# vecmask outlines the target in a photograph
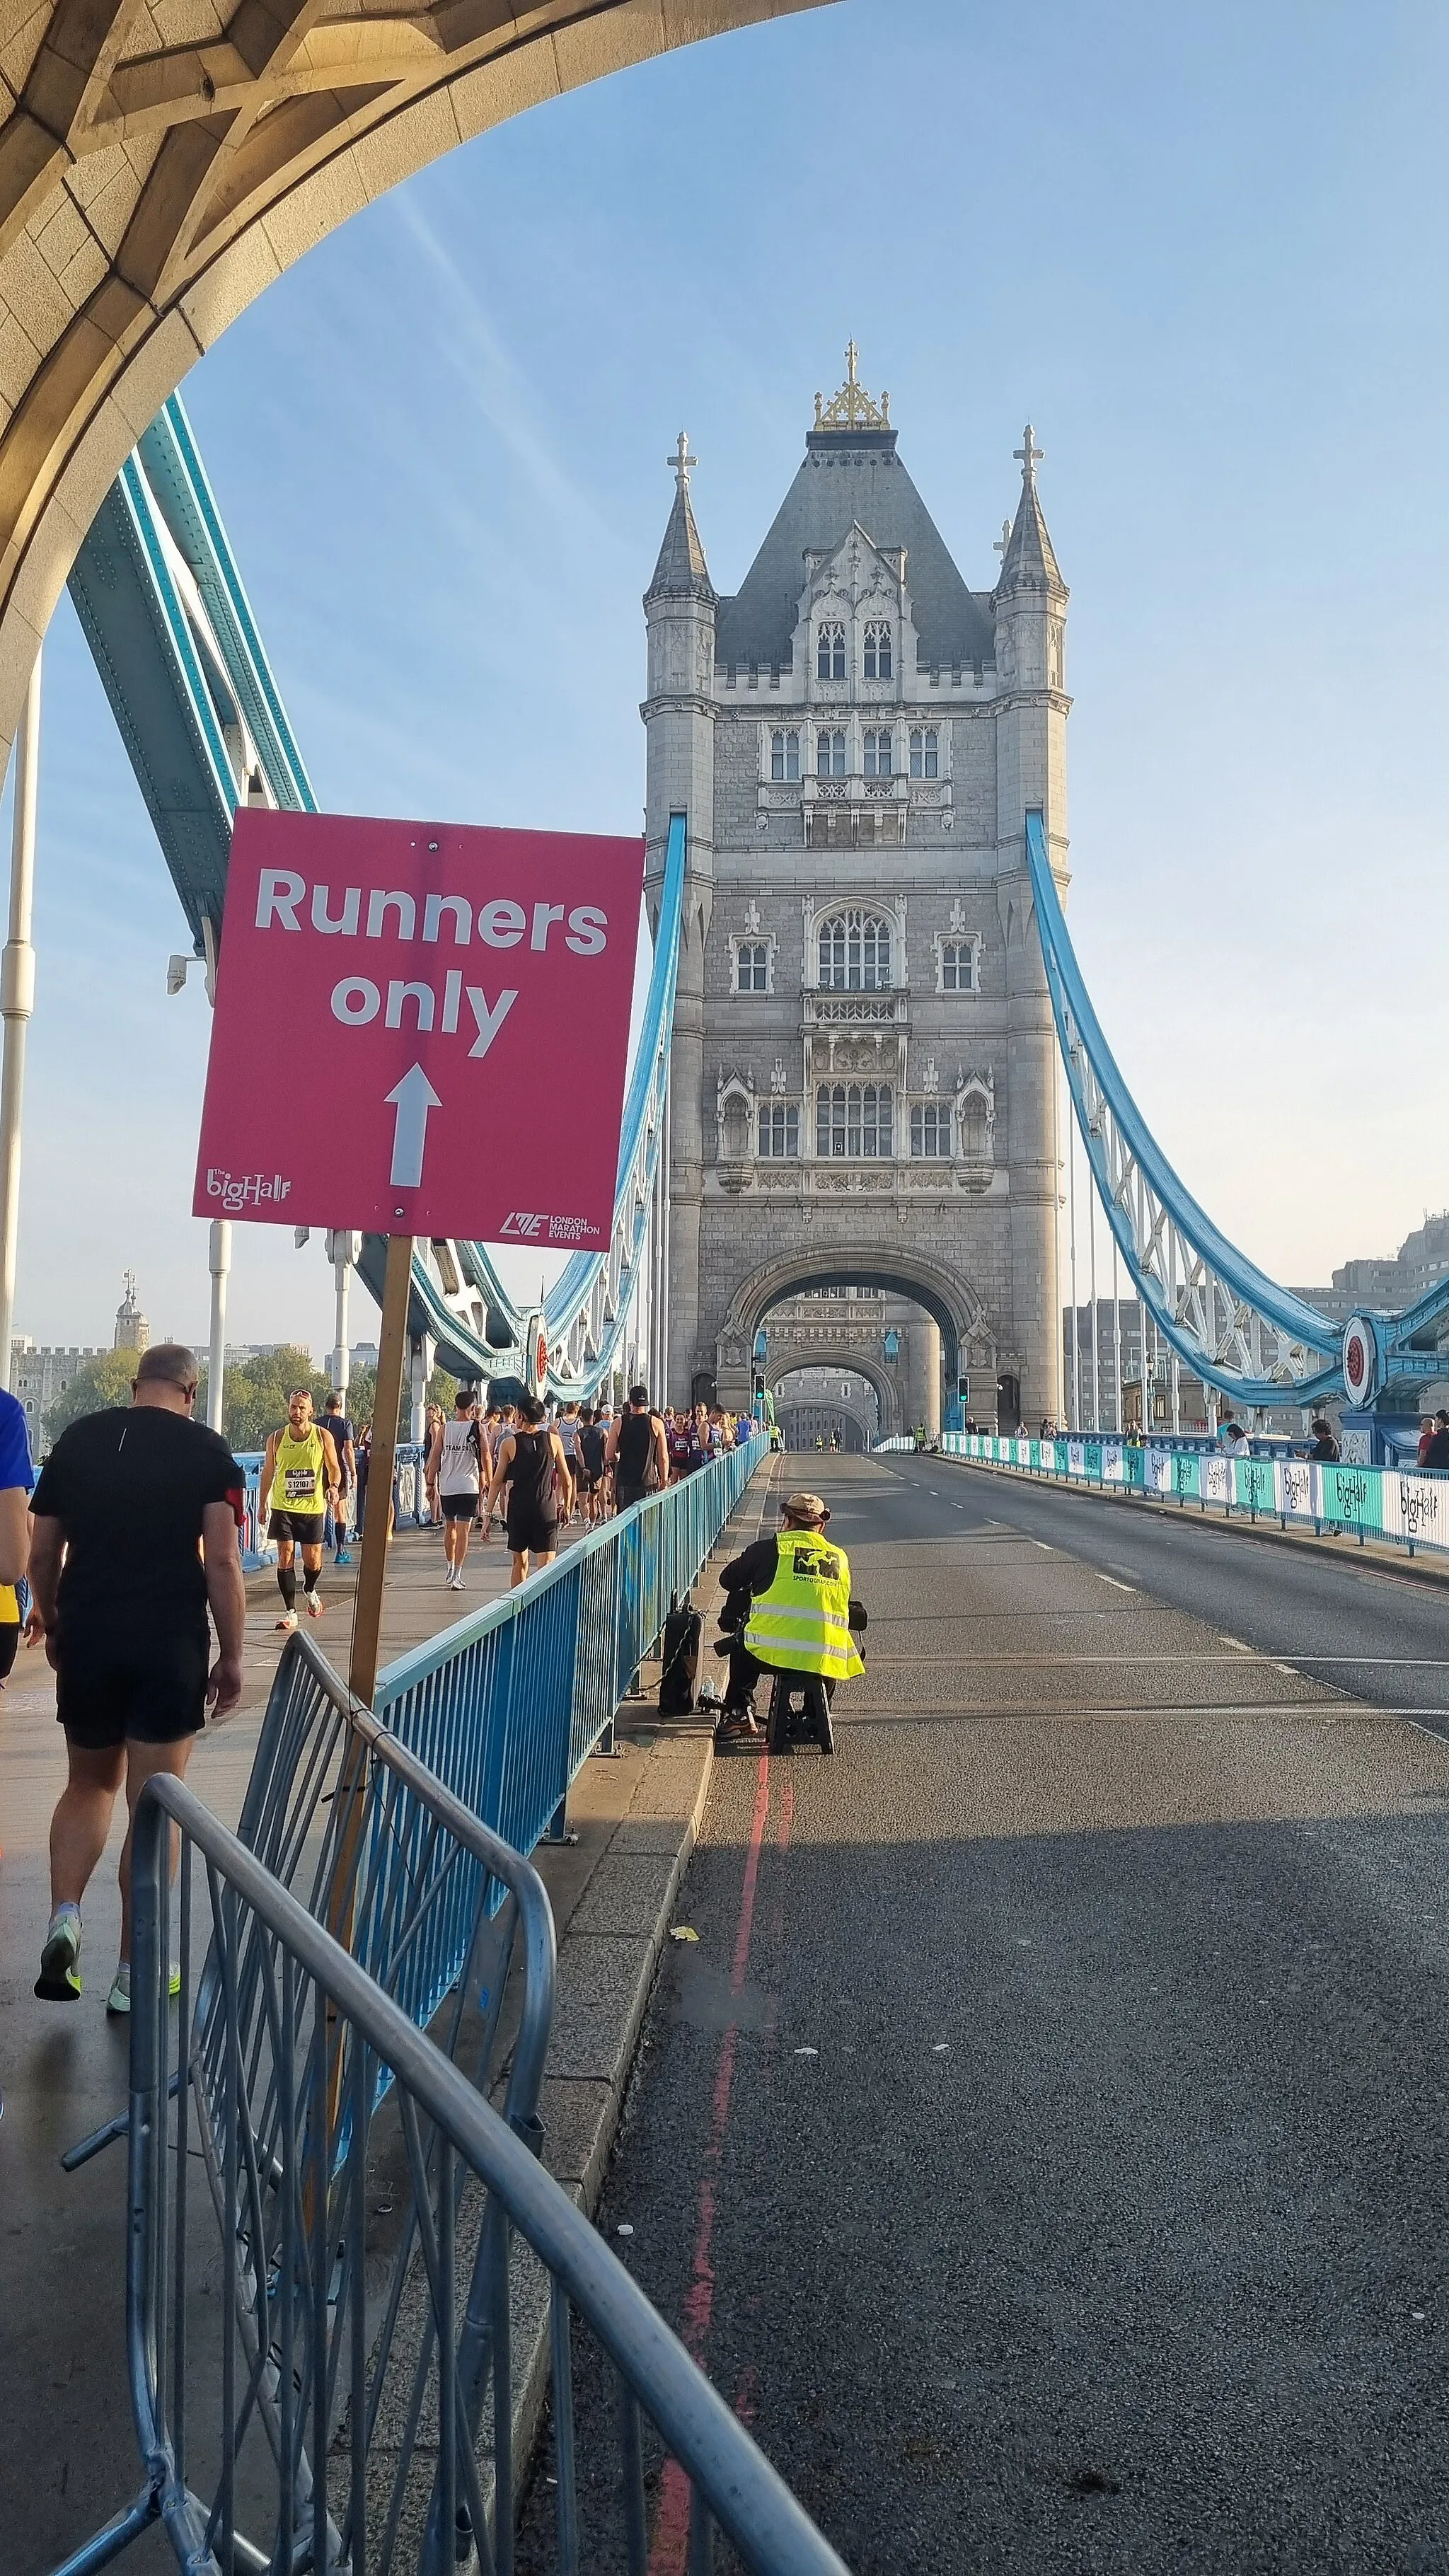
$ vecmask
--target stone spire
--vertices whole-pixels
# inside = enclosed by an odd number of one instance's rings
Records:
[[[690,501],[689,474],[698,460],[689,454],[687,435],[681,430],[675,454],[668,461],[676,474],[676,494],[653,577],[645,596],[646,604],[655,598],[676,597],[697,598],[712,605],[716,598]]]
[[[136,1274],[128,1269],[123,1274],[124,1296],[116,1314],[113,1342],[115,1350],[133,1350],[144,1354],[150,1343],[150,1324],[138,1304]]]
[[[1035,468],[1045,453],[1035,446],[1033,428],[1029,423],[1024,432],[1023,447],[1013,452],[1022,469],[1022,495],[1004,548],[1001,572],[996,587],[997,598],[1016,589],[1044,591],[1066,597],[1066,592],[1043,515],[1035,481]]]

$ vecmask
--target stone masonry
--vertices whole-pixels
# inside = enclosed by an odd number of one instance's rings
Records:
[[[859,386],[853,347],[845,386],[817,415],[795,480],[738,594],[715,593],[692,509],[688,442],[678,444],[675,501],[646,603],[647,885],[656,903],[671,814],[688,816],[690,857],[671,1085],[670,1397],[748,1398],[755,1336],[771,1312],[800,1292],[851,1283],[911,1299],[926,1320],[935,1386],[981,1421],[1061,1413],[1055,1247],[1059,1171],[1056,1048],[1025,868],[1024,815],[1041,807],[1059,880],[1066,884],[1064,629],[1067,599],[1037,495],[1032,432],[1018,452],[1022,490],[992,591],[969,590],[899,458],[888,408]]]

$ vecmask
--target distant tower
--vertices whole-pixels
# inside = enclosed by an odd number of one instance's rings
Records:
[[[1038,497],[1035,470],[1043,455],[1028,424],[1016,459],[1022,467],[1022,490],[992,600],[996,650],[997,908],[1005,952],[1007,1160],[1013,1176],[1009,1303],[1033,1411],[1060,1413],[1054,1367],[1059,1304],[1053,1236],[1057,1192],[1056,1041],[1024,854],[1022,819],[1027,808],[1041,809],[1052,866],[1064,886],[1067,879],[1065,625],[1068,598]]]
[[[646,895],[652,929],[656,923],[670,817],[682,811],[688,820],[688,873],[678,971],[670,1083],[672,1165],[669,1389],[682,1401],[693,1392],[701,1302],[701,1238],[704,1162],[704,959],[713,897],[716,599],[690,501],[689,472],[696,462],[682,430],[671,463],[677,489],[657,564],[644,601],[647,630],[647,696],[641,710],[648,732],[646,827]]]
[[[135,1273],[128,1269],[123,1274],[124,1298],[116,1313],[113,1348],[117,1350],[133,1350],[143,1354],[151,1341],[149,1322],[139,1307],[136,1294],[137,1284]]]
[[[1032,910],[1024,817],[1040,807],[1058,880],[1066,879],[1064,631],[1068,600],[1036,491],[1037,442],[1024,438],[1020,496],[993,587],[970,589],[901,460],[887,397],[867,393],[852,342],[844,385],[817,406],[795,477],[738,591],[716,594],[693,513],[687,441],[671,460],[677,489],[647,594],[647,896],[655,916],[670,815],[687,813],[691,852],[670,1082],[671,1264],[666,1397],[748,1404],[762,1333],[773,1364],[772,1315],[800,1365],[864,1376],[882,1406],[934,1427],[945,1404],[1005,1427],[1062,1411],[1056,1258],[1056,1043]],[[881,1311],[897,1339],[889,1369],[881,1347]]]

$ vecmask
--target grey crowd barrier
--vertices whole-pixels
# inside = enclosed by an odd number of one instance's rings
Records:
[[[439,2036],[450,2057],[466,2039],[476,2083],[486,2090],[494,2078],[504,1992],[516,1959],[523,1970],[516,2034],[513,2038],[505,2115],[523,2137],[536,2139],[538,2099],[553,2009],[556,1940],[548,1897],[535,1869],[351,1695],[309,1636],[299,1632],[287,1642],[267,1704],[238,1830],[240,1840],[317,1921],[342,1934],[363,1968],[419,2027],[428,2027],[450,2002]],[[255,2046],[265,2000],[255,1961],[245,1968],[237,2002]],[[68,2152],[62,2162],[72,2170],[128,2128],[124,2113]]]
[[[379,1676],[375,1706],[387,1726],[519,1851],[531,1851],[545,1834],[562,1828],[569,1786],[591,1751],[606,1737],[634,1675],[661,1635],[671,1596],[692,1584],[769,1445],[763,1434],[722,1455],[680,1482],[638,1502],[562,1553],[553,1565],[399,1659]]]
[[[436,2045],[268,1869],[175,1779],[149,1782],[136,1814],[128,2188],[127,2333],[129,2374],[144,2480],[137,2498],[67,2564],[62,2576],[90,2576],[159,2522],[187,2576],[234,2576],[234,2570],[363,2576],[451,2570],[461,2530],[486,2576],[512,2570],[515,2501],[510,2313],[511,2240],[521,2237],[548,2274],[554,2387],[553,2557],[567,2576],[595,2562],[580,2517],[582,2434],[573,2410],[572,2345],[580,2324],[596,2337],[617,2385],[614,2496],[629,2576],[647,2576],[644,2424],[649,2421],[690,2482],[690,2576],[707,2576],[718,2531],[760,2576],[844,2576],[843,2565],[580,2210]],[[388,2155],[403,2175],[406,2215],[385,2298],[375,2295],[374,2167]],[[191,2207],[198,2151],[220,2255],[220,2297],[210,2303],[205,2349],[195,2327],[194,2266],[208,2257],[211,2230]],[[460,2251],[465,2202],[483,2195],[472,2273]],[[193,2010],[192,1955],[209,1929],[208,1970]],[[168,2012],[166,1963],[180,1950],[180,2015]],[[476,2426],[490,2393],[491,2450],[480,2469]],[[182,1845],[176,1889],[167,1872],[172,1825]]]

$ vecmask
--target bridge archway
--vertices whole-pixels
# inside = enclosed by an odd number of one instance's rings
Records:
[[[840,1431],[845,1454],[868,1454],[878,1435],[877,1426],[859,1403],[818,1388],[792,1388],[791,1374],[787,1371],[777,1406],[777,1415],[788,1449],[813,1450],[817,1431],[829,1446],[832,1429]]]
[[[865,1380],[875,1395],[881,1436],[900,1428],[900,1395],[889,1370],[867,1350],[859,1351],[849,1344],[821,1344],[814,1346],[807,1343],[793,1345],[766,1359],[763,1372],[768,1390],[781,1402],[780,1390],[795,1372],[826,1369],[838,1377],[854,1376]],[[852,1409],[842,1400],[838,1409]],[[808,1401],[824,1401],[813,1395]]]
[[[694,0],[682,11],[653,0],[545,0],[523,12],[507,6],[460,11],[446,0],[384,17],[360,0],[340,0],[323,19],[303,0],[276,0],[262,13],[225,0],[207,32],[159,42],[155,15],[115,0],[77,11],[64,0],[42,0],[5,58],[13,103],[0,125],[0,315],[10,356],[0,441],[0,746],[9,751],[35,652],[85,532],[130,450],[169,394],[244,308],[316,243],[405,177],[524,109],[689,41],[792,13],[819,0]]]
[[[904,1298],[923,1308],[940,1329],[944,1380],[950,1389],[961,1374],[963,1349],[973,1348],[982,1355],[976,1365],[995,1374],[995,1342],[980,1298],[959,1275],[913,1251],[905,1254],[879,1245],[857,1249],[812,1246],[759,1267],[736,1289],[718,1345],[718,1381],[723,1402],[746,1402],[755,1337],[773,1308],[806,1292],[837,1286],[866,1287]]]

